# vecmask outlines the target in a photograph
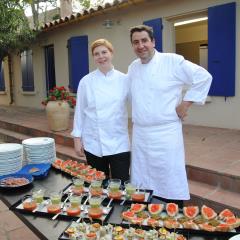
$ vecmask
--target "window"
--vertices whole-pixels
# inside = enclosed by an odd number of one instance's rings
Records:
[[[34,91],[34,81],[33,72],[32,55],[32,50],[26,50],[28,51],[24,51],[21,55],[21,61],[22,79],[22,90],[25,91],[29,92],[30,91]]]

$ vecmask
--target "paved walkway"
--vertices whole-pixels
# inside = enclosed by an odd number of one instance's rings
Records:
[[[240,176],[240,130],[236,130],[216,128],[184,125],[184,134],[186,154],[186,163],[196,167],[203,168],[218,172],[229,175]]]
[[[9,211],[7,206],[0,200],[0,240],[38,240],[39,238],[22,222],[13,212]]]

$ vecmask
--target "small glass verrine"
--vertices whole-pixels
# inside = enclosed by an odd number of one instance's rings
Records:
[[[119,179],[110,179],[109,182],[108,188],[109,192],[118,192],[120,189],[121,184],[121,180]]]
[[[56,191],[50,193],[50,198],[51,202],[53,205],[60,204],[61,203],[62,193],[60,192],[54,192]]]
[[[99,196],[93,196],[88,200],[89,202],[90,208],[100,208],[101,206],[101,204],[103,200],[103,198]]]
[[[77,195],[73,195],[69,196],[69,201],[70,203],[72,208],[76,208],[80,207],[82,199],[82,197]]]
[[[83,188],[84,186],[84,179],[76,177],[75,176],[72,180],[74,187],[80,189],[78,188]]]
[[[117,199],[121,199],[122,195],[122,192],[120,188],[121,184],[121,180],[119,179],[110,179],[109,181],[108,190],[108,194],[109,198]]]
[[[102,184],[102,180],[93,180],[91,183],[89,190],[90,194],[93,196],[101,196],[103,193]]]
[[[25,196],[22,200],[22,205],[23,209],[29,211],[33,211],[36,207],[37,209],[37,204],[35,200],[31,197],[29,196]]]
[[[43,189],[34,189],[32,193],[32,197],[35,202],[39,204],[43,202],[45,193],[45,190]]]
[[[124,182],[124,185],[126,194],[126,198],[131,198],[131,195],[136,192],[136,186],[133,185],[130,181],[131,180],[128,180]]]

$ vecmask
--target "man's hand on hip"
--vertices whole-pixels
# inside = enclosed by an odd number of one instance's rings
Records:
[[[182,101],[181,104],[176,107],[176,110],[177,114],[181,120],[185,120],[183,119],[187,116],[187,112],[189,108],[192,104],[194,102],[186,101]]]

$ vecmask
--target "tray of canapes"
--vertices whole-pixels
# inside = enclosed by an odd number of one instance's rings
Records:
[[[122,214],[123,223],[143,226],[160,227],[164,227],[168,229],[184,229],[196,231],[212,232],[213,233],[220,232],[220,234],[226,233],[233,234],[239,233],[240,220],[230,209],[225,209],[218,214],[211,208],[205,205],[200,208],[197,206],[186,206],[180,212],[177,204],[173,203],[161,204],[143,204],[137,203],[124,207]]]
[[[78,163],[77,161],[69,160],[71,159],[67,160],[56,159],[52,164],[52,167],[59,170],[72,176],[77,177],[84,179],[85,182],[90,183],[94,180],[104,180],[106,177],[103,171],[98,171],[94,168],[91,167],[91,166],[84,163]]]
[[[107,221],[110,215],[113,210],[113,206],[109,205],[104,207],[102,203],[103,199],[98,197],[89,197],[85,195],[79,196],[70,194],[66,197],[62,197],[60,193],[55,193],[48,197],[44,197],[44,194],[40,193],[40,189],[35,194],[25,196],[10,207],[11,210],[20,212],[25,213],[48,217],[54,220],[57,218],[65,219],[78,220],[80,221],[82,219],[97,220],[101,222]]]
[[[111,179],[107,182],[102,182],[102,180],[94,180],[89,184],[85,184],[83,179],[76,177],[73,178],[71,183],[64,188],[63,191],[66,194],[72,193],[78,195],[87,194],[91,196],[101,196],[107,199],[112,199],[116,202],[128,203],[137,202],[146,203],[150,203],[152,198],[153,190],[137,189],[128,181],[125,182],[124,186],[121,185],[121,181],[118,179]]]
[[[123,225],[116,225],[108,224],[102,225],[98,223],[90,223],[82,222],[78,223],[73,221],[65,230],[60,236],[59,240],[81,239],[88,240],[137,240],[141,239],[152,240],[164,239],[167,240],[187,240],[187,238],[182,234],[174,232],[171,232],[165,228],[151,229],[147,227],[142,228],[136,227],[136,228]]]

